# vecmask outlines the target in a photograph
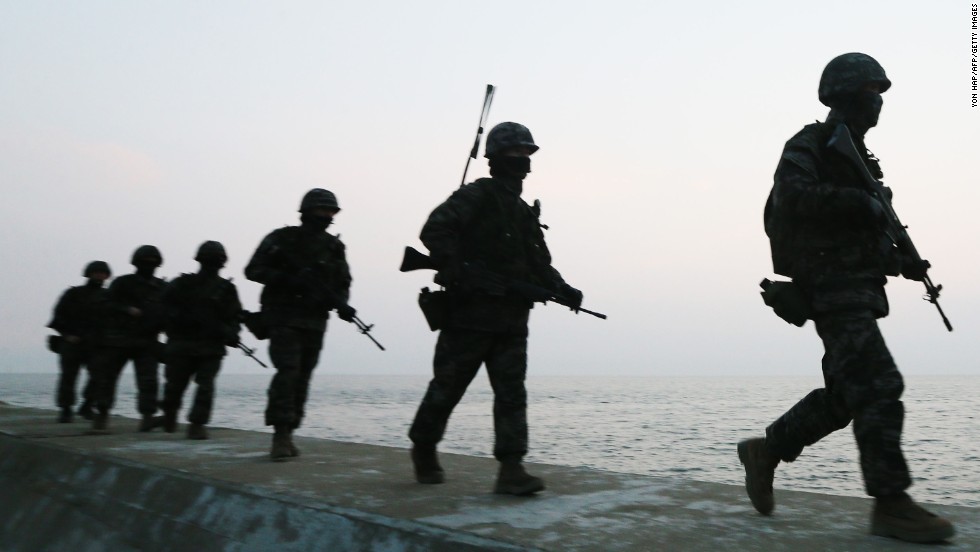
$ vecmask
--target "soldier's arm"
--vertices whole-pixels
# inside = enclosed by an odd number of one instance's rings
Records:
[[[69,326],[72,290],[70,289],[62,293],[54,309],[52,320],[48,323],[47,327],[52,329],[62,334],[69,330]]]
[[[345,303],[349,302],[351,284],[352,280],[349,265],[346,259],[346,246],[338,239],[335,238],[331,253],[334,258],[330,265],[330,281],[333,290],[341,300]]]
[[[871,214],[871,197],[861,189],[840,185],[839,183],[822,181],[817,166],[817,160],[812,153],[806,150],[787,147],[776,170],[773,198],[773,207],[787,215],[802,218],[825,220],[864,218]]]
[[[233,284],[229,282],[228,286],[229,290],[226,294],[223,302],[221,315],[222,319],[222,324],[225,329],[225,341],[226,345],[233,346],[239,342],[240,323],[240,314],[242,310],[242,306],[237,291],[237,287]]]
[[[429,251],[432,262],[441,270],[461,261],[460,242],[460,235],[463,229],[472,219],[476,212],[481,196],[481,188],[473,183],[462,187],[455,192],[444,202],[435,208],[424,225],[420,234],[420,239]]]
[[[139,311],[138,307],[133,304],[130,281],[130,275],[125,275],[114,279],[107,289],[103,306],[106,313],[121,313],[133,316],[133,310]]]
[[[275,253],[278,247],[277,243],[278,241],[276,233],[274,232],[266,236],[259,245],[249,262],[245,268],[244,272],[247,279],[261,284],[266,285],[283,279],[287,275],[279,266],[275,258]]]

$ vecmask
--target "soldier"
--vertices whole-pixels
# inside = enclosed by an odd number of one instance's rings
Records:
[[[76,399],[75,384],[82,364],[89,370],[89,376],[83,394],[83,401],[78,413],[84,418],[92,419],[92,406],[94,387],[90,363],[97,328],[99,304],[105,292],[104,283],[111,275],[109,265],[103,261],[92,261],[84,268],[83,277],[88,279],[85,285],[72,287],[65,291],[55,306],[53,318],[47,326],[61,333],[57,352],[60,358],[60,372],[57,396],[57,405],[60,409],[58,423],[71,423],[73,417],[72,408]]]
[[[276,371],[268,389],[268,401],[265,413],[265,424],[275,427],[270,456],[275,461],[298,456],[299,452],[292,440],[292,434],[302,421],[312,373],[318,362],[330,310],[335,309],[342,320],[351,322],[357,312],[347,304],[351,279],[344,246],[340,239],[326,231],[340,209],[334,194],[325,189],[315,188],[305,194],[299,208],[301,224],[274,230],[262,240],[244,271],[248,279],[265,285],[260,298],[262,323],[267,329],[270,341],[269,354]]]
[[[765,208],[765,229],[770,239],[774,272],[791,277],[824,345],[823,370],[825,387],[812,391],[767,428],[765,437],[740,441],[737,453],[746,471],[746,490],[756,510],[767,516],[775,508],[772,487],[774,471],[780,461],[793,462],[804,448],[853,422],[867,494],[875,497],[870,532],[915,542],[939,541],[955,534],[951,523],[918,506],[904,491],[912,484],[900,444],[904,412],[902,401],[903,381],[875,321],[889,313],[884,287],[887,274],[922,281],[929,265],[924,261],[917,263],[900,257],[895,247],[884,237],[883,206],[867,192],[856,169],[827,146],[836,127],[846,125],[868,169],[879,180],[882,176],[878,160],[865,148],[864,134],[877,123],[882,103],[881,94],[892,86],[878,62],[865,54],[851,53],[834,58],[825,68],[819,84],[819,100],[831,109],[826,122],[810,124],[787,142],[774,176],[774,184]]]
[[[193,376],[197,388],[192,407],[187,418],[190,423],[186,432],[189,439],[208,439],[206,425],[210,419],[215,388],[214,381],[220,368],[226,346],[237,346],[239,339],[241,305],[235,284],[219,276],[219,272],[228,259],[222,243],[207,240],[199,248],[195,258],[201,265],[197,274],[184,274],[173,280],[164,291],[162,302],[166,315],[166,331],[168,339],[165,349],[165,370],[166,382],[161,406],[163,413],[161,424],[168,433],[176,431],[178,414],[184,392]]]
[[[163,321],[160,300],[166,282],[153,274],[162,263],[162,257],[158,249],[151,245],[142,245],[134,251],[131,262],[136,269],[134,273],[117,277],[107,290],[102,310],[103,326],[93,363],[98,381],[97,400],[97,413],[93,422],[93,430],[107,430],[109,410],[113,407],[119,375],[129,360],[133,361],[138,393],[138,409],[142,417],[138,431],[149,431],[155,427],[154,417],[157,407],[159,353],[161,346],[158,340]]]
[[[494,394],[495,458],[501,463],[494,492],[527,496],[545,489],[543,480],[528,474],[521,463],[528,446],[525,379],[528,324],[531,300],[509,292],[488,293],[467,276],[468,268],[479,267],[506,278],[535,284],[571,298],[574,306],[581,305],[582,293],[566,283],[552,265],[536,211],[521,199],[523,181],[530,171],[530,155],[539,149],[526,126],[507,121],[494,127],[487,136],[485,155],[489,159],[490,176],[462,186],[432,212],[419,235],[437,269],[436,282],[445,287],[450,298],[446,321],[438,338],[433,363],[434,374],[408,434],[413,444],[411,455],[418,483],[437,484],[444,482],[444,473],[437,459],[436,446],[443,437],[448,419],[481,365],[485,363]]]

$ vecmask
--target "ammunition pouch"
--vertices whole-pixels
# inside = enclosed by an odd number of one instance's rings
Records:
[[[242,320],[247,329],[259,340],[266,340],[269,336],[269,324],[261,312],[254,312],[244,311],[242,315]]]
[[[431,292],[427,286],[421,290],[418,299],[419,305],[431,330],[436,331],[445,327],[449,316],[450,300],[448,292],[442,290]]]
[[[60,335],[48,335],[47,338],[47,346],[50,351],[59,354],[61,354],[64,348],[64,338]]]
[[[801,327],[812,317],[810,304],[806,296],[800,287],[792,281],[772,281],[765,279],[759,284],[762,289],[761,295],[764,302],[774,310],[775,314],[788,323]]]

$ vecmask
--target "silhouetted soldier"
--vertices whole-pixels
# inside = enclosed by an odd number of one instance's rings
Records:
[[[441,484],[445,475],[437,460],[436,445],[443,437],[449,417],[481,365],[485,363],[494,394],[495,457],[501,464],[495,487],[497,493],[528,495],[544,489],[544,481],[527,473],[521,463],[528,449],[525,378],[529,312],[533,302],[524,296],[509,291],[497,293],[482,288],[472,277],[471,268],[486,269],[503,278],[534,284],[568,297],[575,308],[581,304],[582,293],[568,285],[553,267],[538,218],[538,212],[521,199],[523,180],[530,171],[530,155],[539,150],[526,126],[506,121],[494,127],[487,136],[486,149],[491,176],[460,187],[454,194],[432,212],[419,235],[438,271],[436,282],[444,286],[451,298],[444,325],[438,338],[433,363],[434,374],[408,434],[413,443],[411,455],[418,483]]]
[[[201,265],[196,274],[183,274],[169,283],[163,294],[162,302],[166,317],[166,331],[168,339],[165,349],[165,372],[166,380],[162,404],[163,416],[161,422],[165,431],[172,433],[176,430],[178,414],[184,393],[192,376],[197,386],[192,407],[186,419],[190,422],[186,436],[191,439],[207,439],[208,435],[205,427],[210,420],[215,389],[215,381],[227,346],[236,346],[239,339],[241,305],[235,285],[229,280],[219,276],[219,272],[228,259],[222,243],[208,240],[200,246],[195,258]]]
[[[92,419],[92,405],[94,389],[92,372],[90,364],[97,330],[99,305],[105,293],[104,282],[112,275],[109,266],[105,261],[92,261],[84,269],[83,276],[88,279],[84,285],[72,287],[65,291],[55,306],[53,318],[47,326],[61,334],[56,351],[59,355],[60,365],[60,373],[57,394],[57,405],[60,409],[58,420],[61,424],[72,422],[72,408],[76,400],[76,380],[83,364],[88,369],[89,375],[83,394],[83,401],[78,413],[86,419]]]
[[[867,493],[875,498],[871,533],[918,542],[938,541],[954,535],[952,523],[921,508],[904,492],[912,483],[900,443],[904,415],[903,380],[875,322],[889,313],[884,286],[887,277],[902,274],[912,280],[923,280],[929,263],[902,258],[885,234],[886,207],[870,194],[857,167],[831,148],[830,138],[844,124],[868,170],[877,179],[883,178],[878,160],[865,147],[864,134],[877,124],[882,104],[881,94],[892,86],[879,62],[862,53],[847,53],[832,60],[826,67],[819,83],[819,100],[832,109],[826,121],[808,125],[787,142],[775,174],[775,181],[765,209],[765,228],[770,241],[775,272],[792,278],[812,319],[825,348],[822,365],[825,387],[814,390],[769,426],[764,437],[739,442],[738,455],[745,467],[747,492],[756,509],[767,516],[774,508],[773,485],[774,471],[780,461],[793,462],[804,449],[852,422]]]
[[[248,279],[265,285],[261,294],[262,318],[270,339],[269,354],[277,372],[269,385],[265,423],[275,428],[270,455],[273,461],[298,456],[299,452],[292,440],[292,434],[302,421],[312,372],[318,363],[330,309],[337,309],[340,319],[350,322],[357,312],[347,305],[351,280],[343,243],[336,237],[326,232],[334,217],[340,210],[335,195],[327,190],[316,188],[306,193],[300,203],[301,225],[277,229],[264,238],[245,269],[245,274]]]
[[[138,430],[148,431],[155,427],[153,416],[157,409],[159,355],[161,346],[158,340],[163,321],[160,300],[166,282],[153,274],[162,263],[162,257],[158,249],[151,245],[143,245],[135,250],[131,262],[136,269],[134,273],[117,277],[107,289],[103,309],[103,327],[93,364],[97,377],[97,411],[92,429],[103,430],[107,428],[109,412],[114,404],[119,375],[129,360],[133,361],[138,393],[138,409],[142,417]]]

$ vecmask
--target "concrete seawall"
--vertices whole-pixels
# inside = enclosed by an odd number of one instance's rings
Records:
[[[303,456],[281,464],[267,461],[269,434],[216,428],[210,441],[187,441],[182,434],[135,433],[136,421],[113,416],[109,435],[88,435],[86,423],[55,424],[53,412],[0,405],[0,551],[157,551],[182,550],[233,551],[343,551],[347,550],[414,551],[602,550],[611,551],[690,550],[877,550],[909,550],[921,547],[868,535],[869,499],[777,490],[777,511],[771,518],[755,514],[741,487],[545,465],[531,467],[548,482],[548,490],[533,499],[492,495],[496,464],[492,459],[443,454],[447,484],[427,487],[413,483],[407,450],[316,439],[296,439]],[[942,550],[980,550],[980,509],[937,505],[934,509],[955,521],[958,535]]]

